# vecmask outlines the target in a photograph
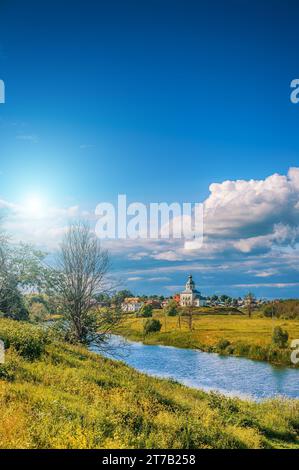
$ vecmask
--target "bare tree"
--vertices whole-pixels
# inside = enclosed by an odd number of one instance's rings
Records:
[[[246,295],[245,301],[247,308],[247,310],[249,318],[251,318],[253,309],[254,309],[255,303],[255,299],[254,295],[250,292]]]
[[[62,324],[66,339],[75,343],[89,344],[94,343],[103,347],[107,343],[108,335],[119,324],[121,317],[120,311],[116,309],[96,309],[95,295],[107,290],[107,276],[109,269],[109,253],[101,248],[99,241],[91,231],[88,222],[77,222],[70,225],[61,245],[60,251],[57,262],[57,268],[51,272],[50,285],[63,316]]]
[[[188,317],[188,322],[189,330],[192,331],[193,327],[193,309],[191,306],[190,309],[189,307],[187,311]]]
[[[183,318],[184,323],[186,323],[190,332],[193,330],[193,307],[191,306],[187,306],[183,308],[181,314]],[[181,330],[181,321],[179,317],[179,327]]]

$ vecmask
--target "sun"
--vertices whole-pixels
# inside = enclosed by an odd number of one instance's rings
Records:
[[[33,217],[41,217],[43,214],[43,203],[42,199],[38,196],[31,196],[24,201],[24,205],[23,208],[26,215]]]

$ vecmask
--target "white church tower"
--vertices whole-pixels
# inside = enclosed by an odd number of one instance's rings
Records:
[[[193,280],[192,275],[189,275],[185,288],[185,289],[180,295],[180,305],[184,307],[185,306],[205,306],[205,298],[201,296],[200,292],[196,290],[195,286],[195,282]]]

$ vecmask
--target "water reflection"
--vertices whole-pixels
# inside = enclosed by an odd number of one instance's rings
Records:
[[[212,390],[233,396],[249,397],[256,400],[268,398],[280,395],[292,398],[299,398],[299,369],[276,367],[264,362],[254,361],[247,359],[220,355],[187,349],[181,349],[167,346],[147,345],[135,342],[127,341],[122,354],[121,350],[124,346],[123,338],[112,335],[109,343],[112,349],[101,353],[107,356],[115,355],[110,352],[120,350],[120,358],[129,365],[142,372],[159,377],[170,378],[186,385],[208,391]],[[97,348],[92,348],[95,352]]]

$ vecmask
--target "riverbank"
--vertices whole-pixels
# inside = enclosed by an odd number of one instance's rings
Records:
[[[5,338],[7,347],[5,364],[0,366],[0,413],[1,417],[0,448],[299,448],[299,400],[270,400],[259,404],[238,399],[226,398],[218,394],[201,392],[170,381],[153,378],[140,373],[120,362],[105,358],[78,347],[55,341],[35,326],[6,320],[0,320],[0,336]]]
[[[118,332],[125,337],[134,341],[141,341],[147,344],[157,344],[176,347],[197,349],[207,352],[213,352],[225,355],[230,355],[269,362],[273,364],[294,367],[291,361],[291,348],[281,349],[270,344],[274,327],[279,326],[288,331],[290,341],[299,338],[299,321],[262,318],[255,315],[251,318],[241,315],[194,315],[192,332],[190,332],[187,320],[182,317],[180,327],[178,321],[178,317],[164,317],[162,310],[156,310],[153,315],[162,322],[162,331],[145,336],[143,330],[144,319],[131,315],[127,315],[122,326]]]

